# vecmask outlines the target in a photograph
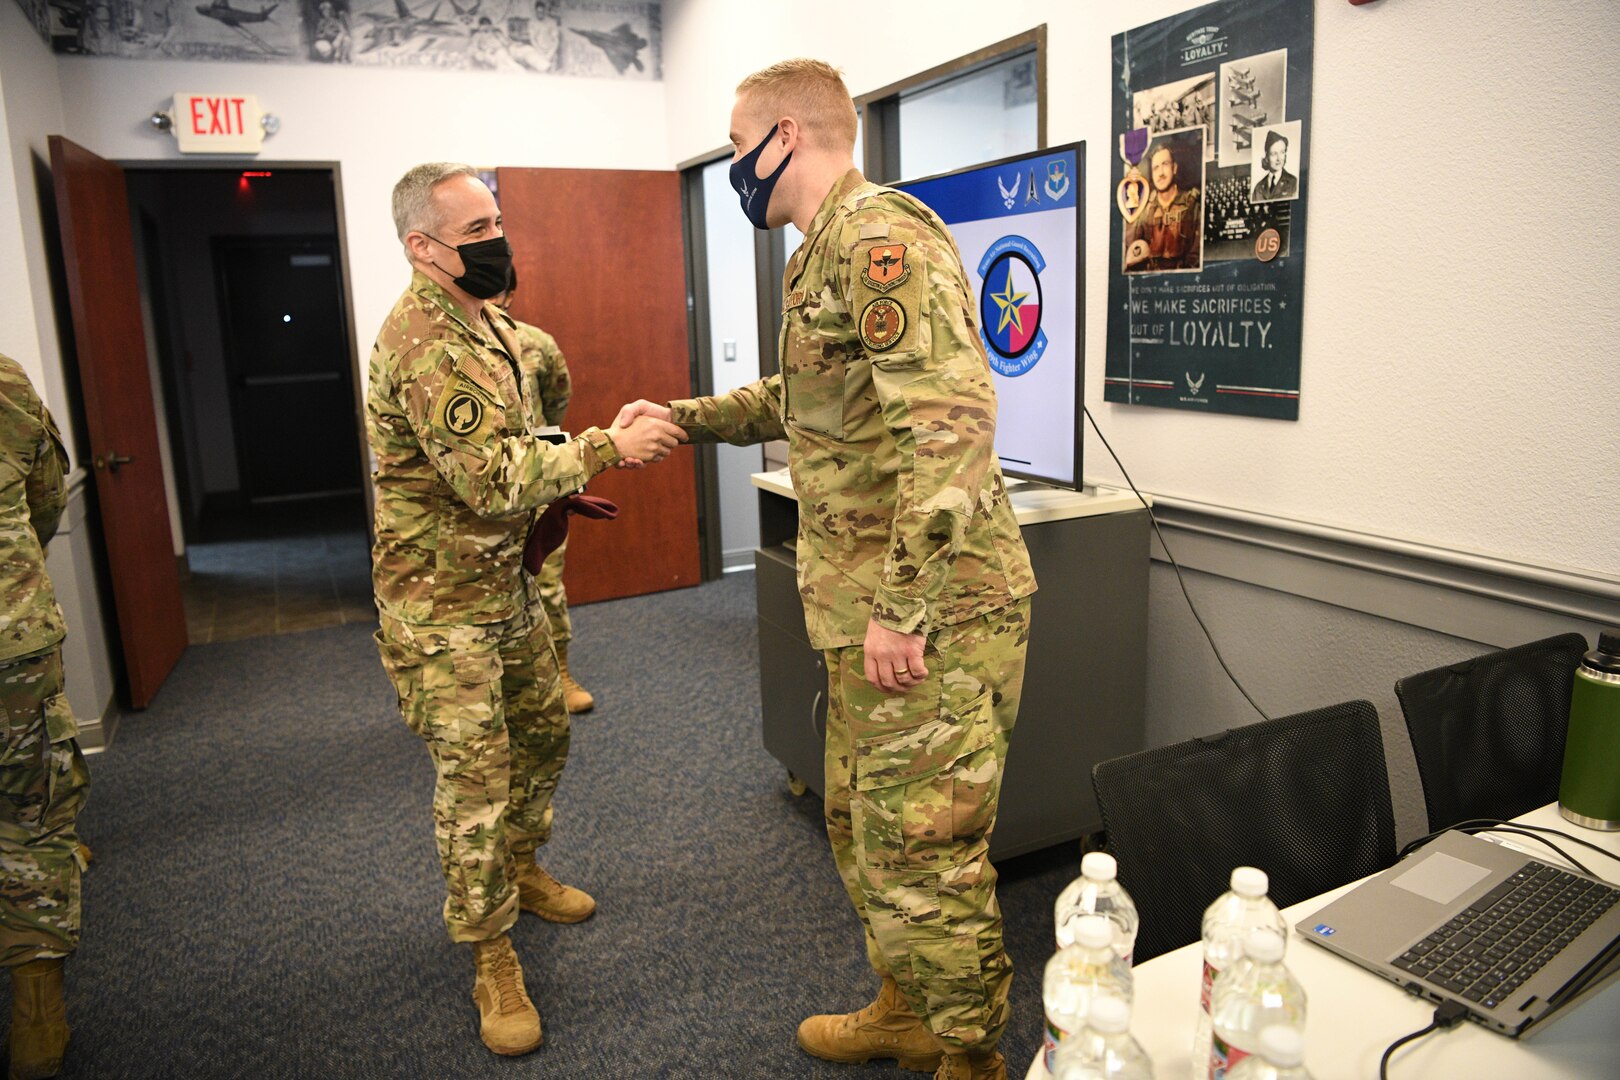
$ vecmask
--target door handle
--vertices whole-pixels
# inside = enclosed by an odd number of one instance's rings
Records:
[[[104,469],[114,474],[121,465],[130,464],[134,459],[130,456],[124,455],[114,452],[105,457],[99,455],[94,458],[93,464],[96,469]]]

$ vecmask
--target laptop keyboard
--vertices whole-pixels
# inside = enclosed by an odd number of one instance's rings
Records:
[[[1447,994],[1485,1008],[1497,1007],[1620,899],[1620,890],[1545,864],[1531,862],[1392,962],[1394,966],[1444,990]]]

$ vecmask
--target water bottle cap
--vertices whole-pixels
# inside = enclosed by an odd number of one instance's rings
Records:
[[[1583,664],[1597,671],[1613,674],[1620,673],[1620,629],[1611,629],[1600,632],[1596,649],[1585,653],[1583,657]]]
[[[1270,1064],[1285,1068],[1294,1068],[1303,1065],[1303,1034],[1299,1029],[1283,1025],[1269,1025],[1259,1033],[1259,1055]]]
[[[1108,948],[1112,945],[1113,937],[1112,925],[1106,917],[1095,915],[1086,915],[1075,921],[1074,938],[1076,944],[1089,949],[1099,949]]]
[[[1280,962],[1285,952],[1285,938],[1272,928],[1258,928],[1251,931],[1244,940],[1243,945],[1245,956],[1257,962],[1270,964]]]
[[[1081,868],[1083,876],[1095,880],[1114,880],[1117,876],[1117,861],[1113,856],[1104,852],[1092,852],[1085,855],[1082,860]]]
[[[1129,1030],[1130,1018],[1130,1005],[1121,998],[1110,994],[1097,996],[1092,1000],[1086,1021],[1086,1025],[1099,1034],[1108,1035],[1122,1034]]]
[[[1233,869],[1230,880],[1230,887],[1232,891],[1242,896],[1253,898],[1263,896],[1267,893],[1269,886],[1269,878],[1264,871],[1253,867],[1241,866]]]

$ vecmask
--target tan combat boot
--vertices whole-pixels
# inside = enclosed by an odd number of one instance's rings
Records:
[[[556,647],[566,707],[570,714],[590,712],[594,706],[594,697],[573,678],[568,666],[568,642],[558,642]]]
[[[35,960],[13,968],[11,974],[13,998],[11,1028],[9,1040],[9,1080],[38,1080],[55,1076],[60,1072],[70,1033],[67,1022],[63,994],[63,958]]]
[[[596,909],[596,901],[581,889],[561,884],[534,862],[532,856],[516,856],[516,883],[518,890],[520,908],[551,922],[564,923],[578,923],[590,917]]]
[[[821,1059],[843,1063],[863,1063],[876,1058],[896,1059],[902,1069],[926,1073],[937,1068],[943,1056],[940,1046],[908,1005],[891,976],[885,976],[876,999],[860,1011],[850,1014],[817,1015],[804,1020],[798,1028],[798,1044],[807,1052]]]
[[[519,961],[508,936],[502,935],[493,939],[473,943],[476,977],[472,996],[480,1015],[480,1035],[486,1046],[497,1054],[515,1056],[526,1054],[538,1048],[543,1040],[540,1015],[527,994]]]
[[[1007,1080],[1006,1062],[999,1051],[993,1050],[987,1053],[946,1053],[935,1075],[935,1080]]]

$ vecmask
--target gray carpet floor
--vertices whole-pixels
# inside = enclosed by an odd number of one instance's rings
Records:
[[[513,935],[546,1027],[543,1049],[519,1060],[494,1057],[477,1040],[470,951],[447,941],[439,914],[443,893],[431,833],[432,769],[420,742],[401,724],[365,624],[191,647],[151,709],[125,719],[111,752],[92,758],[93,792],[80,826],[96,857],[85,881],[85,942],[67,971],[73,1040],[64,1077],[802,1077],[874,1080],[917,1076],[886,1065],[836,1066],[799,1052],[793,1030],[805,1014],[859,1008],[874,991],[853,914],[835,876],[815,797],[791,797],[782,768],[762,750],[752,574],[695,588],[577,609],[574,670],[598,695],[598,709],[576,720],[573,753],[557,797],[557,826],[543,863],[599,899],[598,916],[579,926],[554,926],[524,915]],[[1051,903],[1078,866],[1077,850],[1032,855],[1004,864],[1001,894],[1014,964],[1014,1021],[1002,1046],[1019,1077],[1040,1043],[1039,973],[1051,951]]]

